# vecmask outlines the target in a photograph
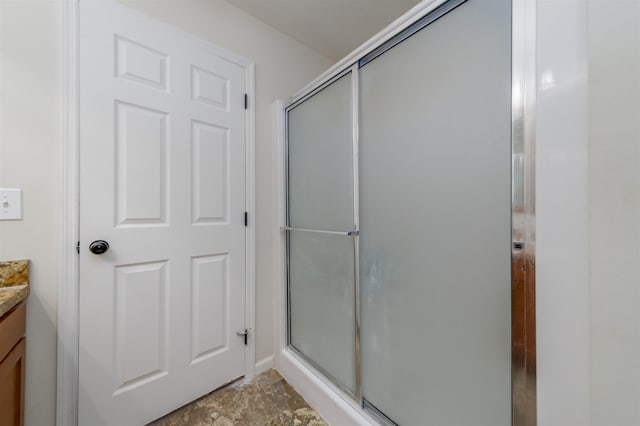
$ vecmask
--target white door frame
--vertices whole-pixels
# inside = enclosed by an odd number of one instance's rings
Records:
[[[78,397],[79,375],[78,367],[79,335],[79,257],[75,247],[79,239],[79,172],[80,168],[79,157],[79,52],[78,48],[79,30],[79,0],[67,0],[62,2],[61,34],[62,38],[61,84],[62,102],[62,142],[60,163],[60,214],[58,240],[58,302],[57,379],[56,424],[61,426],[74,425],[78,423]],[[176,34],[190,38],[208,50],[244,68],[246,89],[249,99],[245,117],[246,169],[246,208],[249,218],[245,236],[246,242],[245,326],[250,330],[245,355],[245,377],[252,378],[255,373],[255,297],[255,106],[255,62],[176,29]],[[80,241],[80,247],[84,247],[87,242]]]

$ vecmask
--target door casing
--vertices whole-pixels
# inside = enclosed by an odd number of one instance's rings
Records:
[[[79,151],[81,142],[79,136],[79,74],[78,70],[79,56],[78,42],[79,38],[80,0],[62,1],[61,37],[62,41],[62,69],[60,87],[62,97],[61,114],[61,154],[59,159],[60,171],[60,213],[58,237],[58,312],[56,425],[72,425],[78,423],[78,394],[79,374],[78,370],[79,328],[79,270],[78,247],[83,244],[79,231],[80,181]],[[255,63],[251,60],[197,38],[176,28],[174,33],[205,43],[213,53],[245,68],[245,82],[248,104],[245,113],[245,133],[246,155],[245,159],[246,181],[246,208],[249,220],[245,232],[246,259],[245,306],[245,323],[249,331],[245,356],[245,378],[252,378],[255,373],[255,210]]]

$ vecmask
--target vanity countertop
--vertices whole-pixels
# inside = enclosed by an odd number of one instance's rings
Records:
[[[0,261],[0,317],[11,310],[22,301],[26,299],[29,294],[29,260],[18,260],[16,261]]]

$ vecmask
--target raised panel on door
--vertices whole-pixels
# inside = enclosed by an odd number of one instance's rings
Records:
[[[230,87],[231,82],[226,78],[215,73],[194,65],[191,65],[192,99],[199,102],[205,103],[225,111],[229,111],[230,107]]]
[[[192,353],[192,364],[200,362],[221,352],[229,349],[228,295],[229,291],[228,260],[228,253],[193,257],[192,261],[191,282],[192,323],[191,327]]]
[[[0,426],[22,426],[24,421],[25,382],[26,360],[26,338],[21,338],[9,352],[0,362]]]
[[[192,180],[192,219],[194,224],[215,223],[227,222],[229,218],[229,138],[229,128],[193,120],[192,125],[192,162],[191,166]]]
[[[116,382],[115,395],[168,375],[168,306],[170,302],[168,298],[168,261],[160,261],[129,265],[118,265],[115,269],[116,280],[115,284],[114,327],[115,336],[114,343],[115,375]]]
[[[116,77],[129,79],[135,82],[166,91],[169,90],[168,84],[169,70],[168,55],[162,52],[128,39],[122,36],[116,35]]]
[[[169,125],[169,114],[143,106],[116,101],[115,123],[116,143],[116,209],[116,225],[167,225],[167,205],[169,201],[168,186],[168,151],[167,146],[170,142],[168,129]]]

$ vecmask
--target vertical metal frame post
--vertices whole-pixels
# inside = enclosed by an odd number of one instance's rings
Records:
[[[513,0],[512,5],[512,155],[513,159],[512,176],[512,337],[512,426],[535,426],[537,422],[536,381],[536,313],[535,290],[535,134],[536,80],[536,2],[531,0]],[[515,310],[516,306],[522,306],[522,311]],[[518,295],[521,300],[515,300],[514,295]]]
[[[354,244],[354,285],[355,339],[356,399],[360,405],[362,402],[362,374],[361,351],[361,311],[360,288],[359,247],[359,136],[359,66],[355,64],[351,67],[352,83],[352,132],[353,152],[352,156],[353,162],[353,200],[354,230],[355,232],[353,240]]]

